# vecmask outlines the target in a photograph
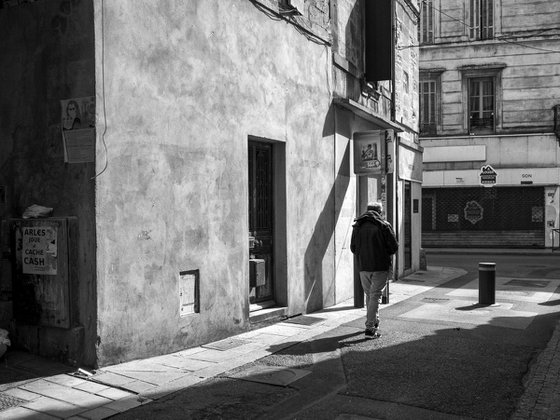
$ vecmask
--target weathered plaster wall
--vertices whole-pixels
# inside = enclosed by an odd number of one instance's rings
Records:
[[[248,292],[247,139],[250,134],[285,144],[287,213],[287,276],[290,314],[306,312],[334,303],[334,145],[330,121],[329,70],[331,65],[329,48],[311,42],[290,25],[270,19],[248,1],[157,1],[148,3],[108,0],[95,9],[98,93],[104,100],[105,130],[98,132],[108,151],[98,150],[98,170],[107,162],[107,169],[97,180],[99,335],[98,357],[101,365],[172,351],[214,340],[248,327]],[[200,269],[200,314],[179,318],[178,272],[193,269]]]
[[[364,48],[363,33],[363,13],[364,7],[360,0],[337,0],[332,7],[333,13],[333,22],[336,27],[336,31],[333,37],[333,49],[356,68],[358,73],[363,73],[363,52]]]
[[[413,10],[406,2],[397,2],[396,9],[396,13],[397,19],[396,24],[397,32],[396,36],[395,63],[395,90],[396,94],[395,103],[395,117],[397,121],[411,127],[413,131],[418,131],[418,109],[419,105],[418,92],[418,47],[418,35],[417,25],[418,19],[416,14],[417,10]],[[406,135],[410,141],[414,141],[414,137]]]
[[[334,69],[334,94],[343,97],[348,97],[370,108],[373,112],[387,120],[391,120],[392,88],[390,80],[379,82],[378,97],[364,93],[361,81],[363,74],[363,58],[361,52],[363,48],[362,23],[363,2],[356,0],[342,0],[334,3],[332,8],[333,22],[337,29],[333,37],[333,50],[336,61]],[[418,79],[417,12],[408,2],[398,1],[395,10],[396,15],[395,86],[395,120],[407,127],[407,131],[398,134],[401,138],[415,144],[419,140],[415,134],[418,129]],[[339,174],[344,175],[348,169],[351,175],[346,182],[343,175],[338,179],[348,184],[348,189],[342,194],[336,194],[342,210],[336,229],[337,258],[345,263],[337,264],[337,294],[352,297],[353,291],[348,288],[353,286],[338,279],[343,276],[350,277],[353,270],[347,257],[349,244],[345,242],[353,220],[351,215],[364,210],[367,199],[378,200],[378,191],[367,191],[368,197],[364,199],[357,192],[360,181],[353,173],[352,165],[344,166],[340,159]],[[353,134],[358,131],[377,130],[382,128],[342,110],[337,110],[336,138],[337,154],[339,159],[347,144],[351,149]],[[412,245],[413,265],[415,269],[419,266],[420,230],[420,218],[414,214]],[[404,241],[403,219],[404,207],[402,199],[398,199],[389,204],[395,216],[395,230],[401,233],[400,242]],[[361,183],[376,186],[382,181],[376,178]],[[387,188],[400,188],[394,197],[402,193],[402,185],[395,183]],[[363,201],[363,209],[358,209],[357,200]],[[419,192],[420,184],[414,186],[415,195]],[[401,247],[399,257],[401,261],[405,251]],[[400,275],[403,271],[401,263],[398,268]]]
[[[0,218],[20,217],[27,206],[38,204],[54,208],[54,216],[78,216],[79,229],[78,252],[78,283],[71,286],[78,289],[78,301],[73,303],[78,309],[80,318],[74,321],[85,328],[85,344],[82,363],[93,365],[95,358],[95,277],[94,182],[90,179],[94,174],[94,164],[65,164],[62,146],[60,100],[94,95],[94,71],[93,8],[91,0],[48,0],[0,9],[0,35],[1,43],[0,66],[2,73],[0,80],[0,171],[0,185],[8,186],[6,207],[0,206]],[[59,343],[63,354],[65,343]]]

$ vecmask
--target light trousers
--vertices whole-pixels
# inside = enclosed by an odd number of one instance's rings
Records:
[[[365,271],[360,271],[360,278],[362,286],[366,296],[366,302],[367,312],[365,325],[367,330],[376,328],[379,323],[379,306],[381,302],[383,292],[388,280],[390,271],[377,271],[373,272]]]

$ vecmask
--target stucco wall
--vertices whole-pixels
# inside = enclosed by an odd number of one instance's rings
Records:
[[[78,270],[77,283],[70,285],[78,293],[78,300],[71,303],[78,311],[78,318],[73,321],[85,328],[85,348],[78,350],[83,358],[79,363],[92,365],[95,360],[95,274],[94,183],[91,179],[95,174],[94,163],[65,164],[62,144],[60,99],[95,95],[93,25],[92,18],[93,8],[91,0],[62,1],[50,0],[23,4],[0,10],[1,67],[0,90],[0,185],[7,186],[7,201],[5,206],[0,206],[0,219],[20,217],[27,206],[37,204],[54,208],[54,217],[78,216],[79,242],[71,245],[78,248],[79,260],[74,262]],[[66,343],[62,341],[40,344],[45,351],[64,353]]]
[[[98,356],[100,365],[172,351],[220,338],[248,327],[248,290],[247,141],[249,134],[285,144],[286,168],[287,284],[290,314],[312,311],[334,301],[335,154],[331,122],[329,87],[330,49],[310,41],[290,25],[272,20],[247,1],[158,1],[149,3],[115,0],[96,5],[96,35],[98,95],[104,98],[105,131],[99,130],[99,142],[107,144],[107,153],[98,149],[98,170],[107,158],[107,170],[97,179],[99,334]],[[200,269],[200,314],[179,318],[178,272],[193,269]]]

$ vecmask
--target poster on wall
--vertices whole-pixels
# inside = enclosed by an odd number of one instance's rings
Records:
[[[467,202],[464,208],[464,218],[468,221],[473,225],[482,220],[484,213],[484,208],[476,201],[472,200]]]
[[[22,228],[22,268],[24,274],[57,275],[57,227],[52,225],[44,226],[37,225]]]
[[[76,98],[61,100],[61,126],[62,130],[65,162],[70,163],[80,163],[93,162],[95,158],[95,97]]]
[[[354,173],[359,174],[381,174],[384,168],[385,150],[385,130],[375,131],[354,134]]]

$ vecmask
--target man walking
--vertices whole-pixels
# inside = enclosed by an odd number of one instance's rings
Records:
[[[379,307],[383,291],[392,273],[392,255],[398,250],[398,243],[391,225],[382,218],[383,208],[380,202],[368,203],[367,211],[356,219],[354,224],[350,247],[352,252],[357,255],[358,261],[360,278],[366,297],[367,310],[365,336],[367,338],[376,338],[380,336],[378,332],[379,322]]]

